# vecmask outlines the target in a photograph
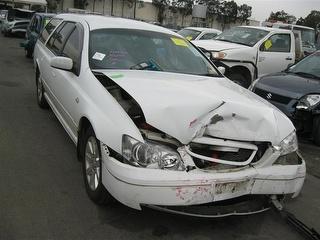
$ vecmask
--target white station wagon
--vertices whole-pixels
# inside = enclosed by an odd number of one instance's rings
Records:
[[[179,35],[164,28],[137,21],[102,16],[63,14],[55,17],[48,23],[35,47],[34,56],[38,104],[42,109],[49,105],[77,147],[77,154],[82,163],[86,192],[95,203],[109,203],[113,198],[134,209],[149,207],[175,213],[207,217],[257,213],[268,209],[271,198],[276,204],[287,195],[297,197],[303,185],[306,172],[305,162],[297,152],[297,141],[294,127],[288,118],[278,110],[256,95],[225,78],[213,64],[197,49]]]

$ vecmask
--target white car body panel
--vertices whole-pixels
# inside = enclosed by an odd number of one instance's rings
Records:
[[[260,77],[267,74],[281,71],[287,68],[289,64],[294,63],[295,59],[295,40],[293,32],[288,30],[280,29],[267,28],[261,27],[262,28],[255,27],[255,28],[264,30],[268,30],[269,32],[264,38],[259,41],[252,47],[234,43],[220,41],[218,40],[210,40],[194,41],[193,43],[197,46],[211,52],[222,52],[226,53],[226,58],[219,60],[230,67],[243,66],[247,68],[251,73],[252,79],[254,79],[254,68],[247,63],[236,63],[228,62],[227,60],[249,61],[253,63],[257,66],[258,73],[258,77]],[[290,34],[291,38],[291,48],[290,52],[264,52],[259,50],[261,45],[271,36],[279,33],[283,33]]]
[[[83,26],[84,34],[80,73],[78,77],[71,72],[50,67],[49,62],[53,55],[40,40],[35,46],[34,57],[35,69],[39,70],[45,89],[45,96],[54,112],[76,145],[77,144],[81,119],[86,118],[91,124],[98,140],[100,140],[102,157],[102,182],[111,195],[124,204],[135,209],[141,209],[141,205],[159,205],[184,206],[229,199],[244,195],[257,194],[269,195],[280,194],[291,194],[298,195],[303,185],[306,170],[304,161],[299,165],[273,165],[281,153],[270,146],[258,162],[232,170],[218,171],[205,170],[197,168],[191,171],[175,171],[135,167],[121,162],[110,155],[109,148],[120,154],[122,153],[122,135],[128,135],[142,142],[146,141],[140,130],[119,103],[97,79],[89,67],[88,56],[89,29],[110,28],[130,28],[154,31],[167,31],[159,27],[144,23],[116,18],[108,18],[97,16],[83,16],[63,14],[56,16],[67,21],[75,21]],[[250,147],[254,144],[245,142],[264,141],[271,142],[273,146],[277,145],[294,130],[292,123],[276,108],[247,90],[222,77],[216,78],[173,73],[133,70],[96,70],[108,77],[133,97],[139,103],[148,123],[176,139],[185,147],[192,142],[207,141],[207,144],[212,144],[205,136],[215,139],[232,139],[225,142],[237,146],[241,145]],[[185,163],[194,164],[191,156],[182,147],[177,150]],[[212,124],[212,118],[217,114],[223,119]],[[168,30],[169,35],[175,34]],[[236,190],[231,190],[236,186]]]

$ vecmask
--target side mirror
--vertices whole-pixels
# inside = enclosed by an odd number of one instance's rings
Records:
[[[224,75],[226,70],[225,67],[219,66],[218,69],[220,73]]]
[[[73,62],[71,58],[66,57],[56,56],[57,57],[53,57],[50,61],[50,65],[51,67],[59,69],[68,71],[72,70],[73,66]]]

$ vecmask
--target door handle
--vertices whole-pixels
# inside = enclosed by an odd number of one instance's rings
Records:
[[[289,57],[288,57],[284,60],[293,60],[293,58]]]

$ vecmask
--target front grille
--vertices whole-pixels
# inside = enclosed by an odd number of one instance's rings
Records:
[[[240,148],[239,151],[229,151],[225,150],[221,151],[215,148],[215,146],[211,145],[195,143],[190,143],[190,149],[192,152],[202,156],[236,162],[245,162],[251,155],[253,150]],[[224,164],[217,163],[193,157],[194,162],[197,167],[202,169],[213,170],[221,170],[239,168],[239,166],[235,166]],[[266,142],[254,142],[258,149],[254,157],[251,162],[252,163],[258,162],[264,154],[270,145],[270,143]]]
[[[291,100],[291,98],[280,95],[267,91],[257,88],[255,88],[253,92],[265,99],[269,101],[279,102],[280,103],[285,104],[287,105]]]

